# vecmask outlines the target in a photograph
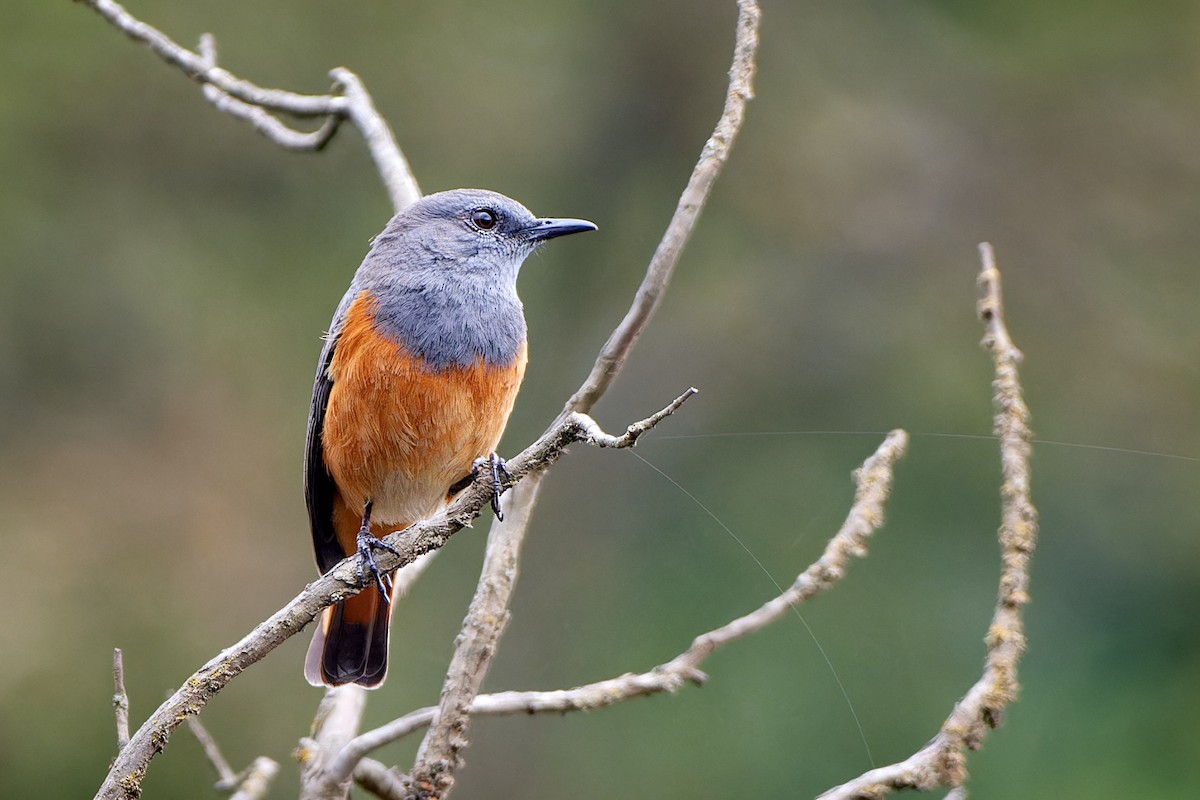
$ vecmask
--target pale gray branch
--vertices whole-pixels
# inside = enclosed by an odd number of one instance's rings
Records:
[[[354,770],[353,779],[363,789],[384,800],[401,800],[407,795],[409,786],[407,777],[380,762],[367,758],[359,762]]]
[[[999,440],[1003,482],[1001,488],[1002,510],[998,536],[1001,548],[1001,571],[997,604],[985,638],[986,652],[983,675],[956,705],[933,740],[904,761],[874,769],[821,795],[824,800],[882,797],[896,789],[914,788],[921,790],[961,786],[966,778],[966,751],[980,748],[989,730],[1000,725],[1006,707],[1015,700],[1018,687],[1017,667],[1026,644],[1021,610],[1028,601],[1029,562],[1037,540],[1038,516],[1030,498],[1030,465],[1032,433],[1017,369],[1023,356],[1011,340],[1004,321],[1001,279],[990,244],[980,244],[982,264],[979,280],[982,295],[977,308],[986,329],[982,344],[992,357],[995,373],[993,385],[994,430]]]
[[[308,800],[334,794],[324,782],[325,763],[331,755],[339,752],[358,734],[366,702],[366,690],[357,685],[350,684],[327,689],[315,716],[312,729],[312,736],[302,739],[295,755],[301,766],[301,800]],[[348,791],[350,777],[346,774],[343,785],[336,787],[336,796],[345,796]],[[428,556],[419,559],[410,566],[414,567],[427,560]],[[406,570],[401,570],[397,575],[403,574]]]
[[[855,501],[843,525],[827,545],[821,557],[798,576],[792,586],[756,610],[695,638],[691,646],[672,660],[641,674],[630,674],[566,690],[494,693],[475,697],[469,709],[470,716],[506,715],[520,713],[556,713],[603,708],[633,698],[677,690],[687,682],[702,683],[707,679],[698,667],[713,651],[777,621],[795,607],[842,579],[852,557],[865,557],[867,538],[884,524],[884,505],[892,484],[895,465],[907,447],[907,435],[899,430],[891,432],[872,456],[853,474],[857,487]],[[439,709],[428,707],[410,713],[353,739],[329,766],[330,779],[344,779],[368,753],[428,725],[436,718]]]
[[[187,717],[188,728],[200,744],[208,760],[218,775],[218,788],[225,789],[232,789],[237,783],[238,777],[224,757],[214,739],[197,717]]]
[[[115,714],[117,737],[117,748],[118,752],[124,749],[130,739],[129,716],[129,702],[124,680],[123,654],[121,648],[115,648],[113,654],[113,665],[114,693],[112,701]]]
[[[222,112],[246,122],[257,131],[282,148],[301,151],[315,151],[324,148],[333,137],[339,127],[342,117],[333,113],[326,117],[320,128],[310,132],[299,131],[290,127],[261,107],[238,99],[222,90],[214,83],[205,83],[202,90],[204,98]],[[201,35],[198,48],[206,72],[216,68],[216,51],[214,38],[208,33]]]
[[[205,87],[205,98],[220,110],[246,122],[279,146],[294,150],[319,150],[331,139],[341,121],[349,120],[362,135],[397,213],[421,197],[416,181],[392,133],[357,76],[341,67],[329,74],[342,93],[338,95],[308,95],[262,87],[238,77],[216,65],[215,46],[210,35],[202,38],[200,52],[188,50],[157,29],[135,18],[114,0],[76,0],[92,8],[111,24]],[[322,126],[311,133],[292,129],[265,110],[284,113],[303,118],[326,117]]]
[[[585,381],[568,401],[563,413],[574,411],[589,412],[617,375],[633,345],[655,312],[668,284],[683,248],[695,227],[700,213],[727,160],[733,143],[744,121],[746,105],[752,99],[761,13],[756,0],[738,0],[739,11],[733,60],[729,72],[729,80],[723,112],[704,148],[678,203],[674,214],[654,254],[629,310],[603,347]]]
[[[238,789],[230,795],[229,800],[260,800],[267,796],[273,780],[279,770],[279,764],[273,760],[264,756],[259,756],[239,777]]]
[[[421,746],[412,771],[413,786],[435,797],[443,797],[451,790],[467,739],[469,710],[487,672],[507,620],[512,588],[515,584],[519,553],[540,489],[540,476],[534,476],[510,499],[508,521],[493,521],[488,537],[499,542],[489,553],[444,683],[438,713]],[[558,420],[576,412],[589,412],[615,378],[632,347],[657,308],[676,265],[744,119],[746,103],[753,97],[752,83],[756,65],[760,12],[756,0],[740,0],[733,58],[723,112],[696,165],[627,314],[604,345],[588,377],[563,408]]]
[[[257,757],[242,773],[235,773],[221,752],[215,740],[197,717],[190,716],[186,719],[189,728],[202,747],[208,760],[218,775],[218,781],[214,787],[220,791],[229,793],[229,800],[260,800],[266,796],[273,780],[279,770],[279,764],[273,760],[264,756]]]
[[[200,713],[210,700],[235,677],[306,626],[323,608],[361,592],[356,558],[352,555],[310,584],[299,595],[240,640],[201,667],[146,720],[115,759],[96,798],[136,798],[140,792],[142,778],[149,763],[184,719]],[[377,557],[380,569],[388,572],[412,563],[421,556],[442,547],[456,532],[469,525],[491,499],[492,487],[490,476],[484,475],[463,490],[450,506],[436,516],[386,537],[401,555],[386,552]],[[588,440],[582,418],[565,419],[507,463],[508,474],[502,481],[507,489],[522,479],[542,472],[559,459],[571,444]]]

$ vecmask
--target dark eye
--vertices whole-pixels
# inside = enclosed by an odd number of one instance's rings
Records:
[[[496,226],[498,219],[496,212],[490,209],[483,208],[473,211],[470,218],[472,223],[481,230],[491,230]]]

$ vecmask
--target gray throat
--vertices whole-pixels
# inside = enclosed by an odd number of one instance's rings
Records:
[[[513,286],[456,276],[460,279],[426,276],[424,280],[397,281],[383,290],[373,292],[376,302],[376,321],[380,333],[403,346],[436,370],[472,365],[480,358],[489,366],[508,366],[515,360],[526,338],[526,327],[522,305]]]

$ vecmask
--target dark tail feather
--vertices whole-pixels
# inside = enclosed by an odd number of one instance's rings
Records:
[[[387,671],[389,618],[391,605],[384,603],[378,591],[368,588],[359,594],[324,610],[320,619],[305,661],[305,678],[314,686],[335,686],[352,683],[368,688],[378,687],[383,681]]]

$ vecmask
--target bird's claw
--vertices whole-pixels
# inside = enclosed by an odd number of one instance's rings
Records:
[[[364,528],[359,530],[356,538],[358,559],[357,568],[359,583],[364,586],[368,584],[369,580],[373,580],[385,603],[390,603],[390,597],[392,585],[390,574],[383,571],[377,566],[373,550],[384,550],[398,556],[403,556],[396,548],[372,535],[368,529]],[[370,579],[366,576],[370,573]]]
[[[489,456],[477,459],[474,464],[474,472],[477,477],[480,469],[486,468],[490,470],[491,485],[492,491],[490,502],[491,507],[497,519],[503,523],[504,517],[500,502],[501,496],[504,490],[503,485],[504,480],[511,480],[511,475],[508,471],[504,459],[493,451]]]

